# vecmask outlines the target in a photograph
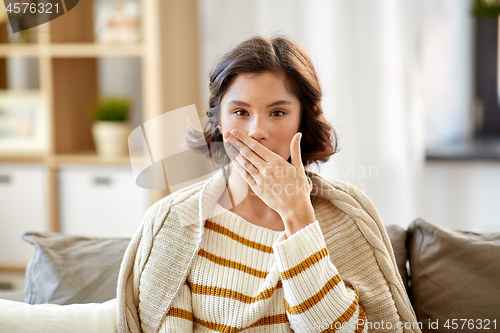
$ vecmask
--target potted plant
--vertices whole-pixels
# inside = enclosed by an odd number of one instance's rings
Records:
[[[474,2],[473,9],[473,13],[478,17],[490,17],[497,18],[500,14],[500,1],[498,0],[475,0]]]
[[[95,121],[92,127],[92,132],[98,155],[105,157],[114,157],[127,155],[128,151],[128,137],[132,130],[130,122],[128,120],[132,103],[131,99],[120,97],[100,97],[92,108],[92,114]]]

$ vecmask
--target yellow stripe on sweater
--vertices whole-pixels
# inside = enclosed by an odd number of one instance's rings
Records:
[[[240,328],[235,327],[227,325],[219,324],[205,321],[195,318],[195,322],[210,329],[218,332],[231,333],[238,333],[248,329],[261,326],[265,326],[284,323],[287,323],[288,321],[286,314],[279,314],[277,315],[267,316],[260,319],[253,324],[246,327]]]
[[[299,264],[284,272],[280,273],[281,279],[284,280],[289,279],[299,274],[322,259],[328,255],[328,251],[326,247],[307,258]]]
[[[201,248],[197,254],[219,265],[235,269],[260,278],[265,278],[268,273],[263,271],[257,270],[248,266],[241,264],[240,263],[223,258],[210,253],[202,249]]]
[[[193,316],[191,312],[178,308],[170,308],[167,314],[167,317],[176,317],[184,319],[199,324],[217,332],[238,333],[244,330],[255,327],[272,325],[276,324],[287,323],[288,321],[286,314],[280,314],[276,315],[268,316],[261,318],[253,324],[246,327],[240,328],[235,327],[227,325],[210,322],[199,319]]]
[[[326,329],[321,332],[322,333],[332,332],[336,332],[341,328],[343,324],[348,322],[353,316],[356,311],[356,309],[358,306],[358,296],[356,295],[355,299],[348,309],[339,317]],[[358,333],[358,330],[354,331]],[[359,329],[359,325],[358,328],[356,329]]]
[[[326,294],[338,284],[341,280],[340,276],[337,274],[328,281],[326,283],[320,291],[303,302],[295,306],[290,306],[286,299],[284,300],[285,304],[286,311],[291,314],[294,315],[302,313],[306,311],[321,301]]]
[[[177,308],[170,308],[167,314],[167,316],[171,317],[175,317],[187,320],[189,321],[193,321],[194,319],[192,312],[183,309]]]
[[[212,296],[228,298],[232,299],[248,304],[254,303],[259,301],[264,300],[271,298],[275,290],[283,287],[280,280],[275,287],[269,288],[261,292],[256,296],[252,297],[236,291],[229,289],[217,287],[205,286],[197,284],[192,283],[188,283],[192,293],[196,294]]]
[[[228,237],[244,245],[257,250],[267,253],[273,253],[272,247],[261,244],[247,239],[235,233],[224,227],[220,226],[220,225],[208,220],[206,220],[205,224],[205,228],[213,231]]]

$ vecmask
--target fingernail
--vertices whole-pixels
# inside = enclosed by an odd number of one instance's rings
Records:
[[[298,141],[301,142],[302,134],[303,133],[299,133],[299,136]]]
[[[227,139],[229,138],[230,134],[229,132],[225,132],[224,134],[224,138]]]
[[[236,137],[238,137],[239,133],[236,129],[233,129],[231,132],[231,134],[235,136]]]

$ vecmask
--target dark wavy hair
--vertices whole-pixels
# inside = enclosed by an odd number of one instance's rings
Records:
[[[280,75],[285,75],[285,79],[289,92],[296,96],[300,102],[301,110],[301,117],[299,130],[302,134],[301,145],[301,154],[303,165],[307,166],[312,163],[325,162],[338,151],[336,133],[332,125],[324,119],[321,103],[322,91],[312,61],[304,49],[299,45],[283,37],[275,37],[271,39],[257,36],[239,43],[222,57],[210,74],[209,88],[210,92],[209,107],[207,113],[208,120],[205,125],[203,134],[190,129],[187,134],[190,138],[184,142],[189,147],[195,149],[204,143],[200,140],[205,140],[208,145],[212,161],[220,165],[225,165],[230,161],[223,147],[223,137],[219,130],[221,105],[221,100],[236,76],[245,73],[257,73],[270,72]],[[217,148],[211,148],[209,144],[218,142]],[[289,157],[288,162],[292,162]]]

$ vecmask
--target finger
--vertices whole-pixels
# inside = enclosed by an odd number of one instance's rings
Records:
[[[242,154],[242,151],[248,151],[248,148],[243,148],[240,150],[240,154],[235,158],[241,167],[243,168],[256,180],[260,173],[259,169],[250,161]]]
[[[276,154],[274,153],[254,139],[242,131],[234,129],[230,132],[235,138],[242,142],[252,151],[259,157],[266,162],[272,159]]]
[[[227,141],[223,143],[227,151],[226,152],[230,160],[238,159],[239,164],[245,169],[246,169],[248,173],[252,175],[254,178],[259,176],[260,172],[258,168],[247,158],[247,156],[251,158],[254,153],[247,147],[241,142],[241,148],[238,144]],[[238,140],[234,138],[232,139],[238,141]],[[257,156],[254,160],[258,158]]]
[[[291,158],[291,162],[293,166],[295,166],[300,171],[303,167],[301,156],[301,149],[300,145],[302,136],[302,133],[298,132],[292,139],[290,146]]]
[[[225,140],[236,147],[238,151],[231,150],[232,157],[230,154],[230,158],[236,158],[237,155],[241,155],[245,157],[250,163],[252,163],[256,170],[260,173],[264,166],[265,160],[264,160],[242,141],[232,135],[228,132],[226,132],[228,136]],[[273,153],[259,143],[251,138],[251,140],[255,141],[258,145],[266,150],[271,153]],[[239,163],[243,162],[241,159]]]

